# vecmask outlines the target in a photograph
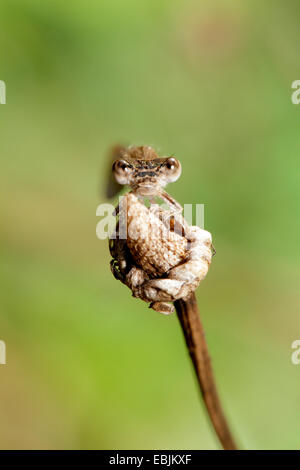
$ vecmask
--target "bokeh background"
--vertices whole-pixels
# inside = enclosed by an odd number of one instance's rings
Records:
[[[110,272],[107,242],[96,239],[96,208],[104,199],[107,151],[113,143],[151,144],[164,155],[173,153],[183,162],[182,178],[167,190],[182,203],[205,203],[205,226],[212,233],[217,252],[207,279],[196,291],[223,403],[240,446],[252,449],[300,449],[300,366],[291,364],[291,341],[300,338],[299,234],[300,107],[291,103],[291,83],[299,78],[300,3],[295,0],[250,1],[134,0],[99,0],[63,2],[59,0],[2,0],[0,7],[0,78],[7,84],[7,105],[0,105],[1,165],[0,177],[1,257],[0,338],[7,344],[7,364],[0,366],[0,447],[6,449],[20,448],[123,449],[213,449],[219,446],[204,411],[176,316],[165,317],[147,309],[145,304],[131,298],[128,288],[115,281]]]

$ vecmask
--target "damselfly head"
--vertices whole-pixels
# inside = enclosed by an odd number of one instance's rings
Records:
[[[140,147],[130,147],[122,149],[119,155],[119,158],[114,161],[112,168],[113,174],[118,184],[123,185],[128,185],[139,194],[143,196],[153,196],[163,187],[172,182],[176,181],[179,177],[181,173],[181,163],[174,157],[159,157],[152,147],[142,146]]]

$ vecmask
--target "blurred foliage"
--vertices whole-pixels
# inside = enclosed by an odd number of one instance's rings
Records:
[[[209,275],[197,293],[222,399],[238,440],[244,448],[267,449],[299,448],[299,409],[300,366],[291,365],[291,342],[300,337],[299,299],[299,152],[300,148],[299,107],[291,104],[291,84],[299,72],[299,2],[218,1],[166,0],[62,1],[1,0],[0,15],[1,77],[7,84],[7,104],[0,107],[2,165],[0,175],[1,259],[0,338],[7,343],[7,366],[0,366],[0,448],[160,448],[214,448],[218,445],[203,410],[176,316],[164,317],[148,310],[145,304],[131,298],[129,290],[114,280],[109,269],[108,243],[97,240],[95,209],[104,199],[107,148],[117,142],[153,145],[165,155],[175,153],[184,167],[181,179],[167,190],[183,203],[205,203],[205,227],[212,232],[217,251]]]

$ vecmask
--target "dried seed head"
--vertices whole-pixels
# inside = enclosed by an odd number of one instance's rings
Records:
[[[156,214],[147,208],[133,193],[129,193],[126,197],[127,207],[127,224],[128,230],[127,241],[127,245],[136,264],[144,270],[148,274],[154,277],[165,275],[170,269],[180,264],[186,259],[187,253],[187,240],[175,232],[171,231],[159,218]]]

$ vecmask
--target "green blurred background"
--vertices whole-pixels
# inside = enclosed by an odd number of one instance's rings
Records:
[[[0,337],[7,345],[7,365],[0,366],[0,448],[211,449],[219,447],[204,411],[176,316],[165,317],[147,309],[145,304],[131,298],[129,289],[114,280],[110,272],[107,242],[96,239],[96,206],[104,201],[107,149],[116,142],[152,145],[164,155],[173,153],[183,162],[182,178],[167,190],[182,203],[205,203],[205,227],[212,232],[217,253],[207,278],[197,293],[222,400],[235,434],[243,449],[300,449],[300,366],[291,365],[291,342],[300,337],[299,257],[299,233],[300,107],[291,104],[291,83],[299,77],[299,1],[273,1],[109,0],[72,1],[2,0],[0,8],[0,79],[7,83],[7,104],[0,106],[1,163],[0,182],[1,252]]]

